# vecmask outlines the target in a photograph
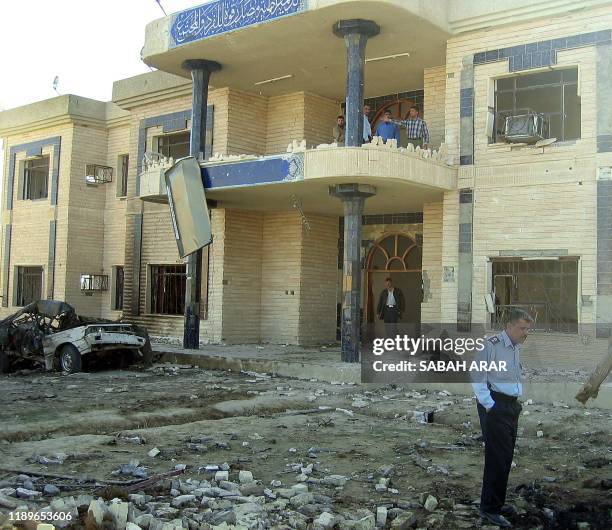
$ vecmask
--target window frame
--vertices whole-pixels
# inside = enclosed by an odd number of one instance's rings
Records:
[[[16,307],[23,307],[33,302],[43,299],[44,287],[44,267],[37,265],[19,265],[15,267],[14,305]],[[32,300],[26,300],[24,290],[24,280],[25,276],[29,276],[31,278],[36,276],[39,275],[40,283],[40,293],[38,297],[34,296]]]
[[[169,316],[179,316],[184,314],[185,308],[187,269],[186,263],[156,263],[148,265],[148,283],[147,287],[148,311],[151,314]],[[177,300],[168,303],[174,306],[172,309],[167,307],[164,309],[166,302],[164,298],[165,293],[164,291],[159,299],[161,287],[165,291],[166,287],[166,278],[170,281],[177,278],[181,288],[173,293],[176,296]],[[176,283],[173,288],[176,289]]]
[[[189,156],[190,138],[190,133],[189,129],[184,131],[179,131],[161,135],[155,137],[156,152],[164,157],[176,159],[181,158],[185,156]],[[187,147],[187,153],[178,157],[170,154],[171,149],[178,145]],[[179,136],[186,136],[187,140],[182,142],[172,143],[168,143],[168,146],[163,143]],[[162,151],[167,148],[166,152]]]
[[[49,154],[42,154],[44,155],[28,158],[23,161],[23,185],[20,200],[38,201],[47,200],[49,197],[49,181],[51,166],[51,158]],[[44,195],[37,197],[33,197],[29,196],[31,187],[32,170],[38,170],[42,173],[41,169],[44,168],[44,161],[46,161],[46,176],[44,179]],[[41,162],[40,166],[28,167],[37,162]],[[41,179],[42,181],[42,175],[40,175]]]
[[[500,124],[500,112],[505,116],[512,115],[519,115],[531,112],[542,114],[546,117],[548,124],[548,136],[551,137],[550,126],[550,116],[560,116],[560,126],[561,138],[557,138],[557,142],[569,142],[580,140],[582,136],[582,103],[578,106],[579,110],[578,123],[578,136],[570,138],[566,137],[565,124],[567,118],[566,103],[566,91],[568,86],[575,86],[577,97],[580,98],[580,74],[578,65],[519,74],[511,77],[501,77],[493,80],[493,118],[492,143],[507,143],[502,140],[503,134],[497,132],[503,124]],[[557,112],[542,112],[529,108],[517,108],[517,93],[527,92],[529,90],[560,87],[561,106]],[[539,84],[517,87],[518,80],[548,72],[560,72],[560,82]],[[512,109],[499,111],[498,98],[500,94],[512,94]],[[499,82],[512,80],[512,88],[498,88]],[[575,72],[575,79],[565,81],[565,72]]]

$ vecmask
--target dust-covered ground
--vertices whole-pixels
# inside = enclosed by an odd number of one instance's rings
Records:
[[[0,377],[0,528],[16,523],[17,518],[53,520],[56,526],[79,528],[127,528],[173,529],[248,528],[306,529],[437,528],[445,530],[480,527],[478,503],[484,455],[474,399],[413,388],[344,385],[284,379],[261,374],[208,371],[197,368],[158,365],[152,368],[67,375],[38,373]],[[612,414],[609,410],[585,409],[574,403],[549,405],[536,402],[524,405],[507,499],[519,512],[509,518],[517,528],[610,529],[612,518]],[[432,424],[418,422],[427,411],[434,411]]]

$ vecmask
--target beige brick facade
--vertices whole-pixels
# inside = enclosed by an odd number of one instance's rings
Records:
[[[421,312],[422,321],[456,323],[460,280],[459,224],[471,225],[471,322],[491,324],[484,297],[492,292],[491,260],[509,252],[555,251],[579,259],[578,319],[581,324],[592,324],[597,318],[597,179],[599,169],[612,166],[611,153],[597,153],[597,50],[594,45],[559,51],[555,68],[577,67],[581,109],[581,138],[544,147],[492,143],[487,132],[496,79],[510,76],[506,60],[473,65],[474,53],[612,28],[612,14],[608,8],[592,8],[580,12],[468,31],[448,38],[445,64],[432,64],[423,70],[424,115],[429,125],[432,147],[448,146],[448,160],[435,161],[393,153],[393,167],[388,152],[372,150],[313,150],[317,145],[331,142],[336,116],[343,111],[340,101],[302,90],[272,96],[226,87],[210,89],[208,104],[213,106],[212,151],[222,155],[269,155],[286,153],[288,143],[305,139],[309,151],[304,155],[327,198],[327,182],[340,176],[349,182],[387,177],[380,189],[405,197],[430,184],[424,175],[448,172],[446,161],[458,172],[451,186],[438,188],[409,213],[422,212],[423,224],[384,223],[363,226],[363,241],[371,242],[393,233],[422,238],[422,267],[424,294]],[[49,290],[49,221],[56,221],[54,297],[75,305],[82,314],[112,318],[125,316],[147,326],[152,335],[182,336],[183,316],[153,314],[151,306],[151,266],[185,263],[179,256],[167,204],[143,201],[136,190],[142,151],[155,151],[157,138],[166,133],[163,123],[145,127],[145,121],[191,109],[190,82],[157,72],[117,83],[114,103],[100,103],[64,95],[68,110],[39,119],[24,119],[22,124],[0,127],[5,140],[3,207],[6,203],[10,147],[61,136],[58,203],[53,207],[49,200],[25,201],[18,198],[26,151],[16,152],[12,210],[2,212],[2,238],[6,241],[6,226],[11,225],[10,255],[0,278],[10,297],[0,313],[14,312],[15,274],[16,266],[42,266],[45,272],[43,291]],[[204,252],[201,300],[201,338],[211,341],[307,344],[335,341],[338,292],[338,215],[326,207],[305,212],[310,230],[285,196],[272,206],[254,201],[243,208],[222,201],[210,210],[214,243]],[[460,97],[465,72],[473,72],[473,163],[460,166],[462,127]],[[113,167],[113,183],[92,185],[85,182],[87,163]],[[100,274],[109,276],[109,290],[83,294],[79,282],[80,274]],[[124,311],[114,309],[114,267],[125,269]],[[129,155],[127,196],[119,196],[120,155]],[[471,218],[461,218],[460,190],[473,191]],[[43,112],[39,106],[23,110],[24,116]],[[186,122],[172,132],[188,132],[191,123]],[[399,181],[409,173],[413,188]],[[86,107],[81,113],[73,108],[77,101]],[[42,153],[55,156],[47,146]]]

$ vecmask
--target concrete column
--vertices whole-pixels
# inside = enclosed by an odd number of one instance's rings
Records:
[[[368,39],[379,34],[381,28],[374,22],[369,20],[354,19],[338,21],[333,27],[333,31],[336,36],[344,38],[347,49],[347,73],[346,106],[345,146],[350,147],[361,146],[363,142],[363,115],[362,108],[364,96],[364,82],[365,50]]]
[[[340,198],[343,202],[344,212],[344,249],[341,327],[341,357],[343,362],[359,362],[360,358],[361,298],[361,250],[363,206],[366,199],[376,194],[376,188],[370,185],[350,184],[342,184],[328,188],[330,195]]]
[[[192,105],[190,143],[190,155],[203,160],[205,150],[207,103],[210,75],[214,72],[221,69],[221,65],[216,62],[199,59],[187,60],[183,63],[183,68],[191,71],[193,87],[192,94]],[[200,313],[199,307],[201,288],[202,251],[200,250],[187,256],[187,273],[185,297],[185,319],[183,348],[199,349],[199,335]]]

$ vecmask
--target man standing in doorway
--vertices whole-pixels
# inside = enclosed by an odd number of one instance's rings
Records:
[[[428,148],[430,138],[426,121],[419,117],[419,108],[413,105],[409,110],[409,114],[407,120],[395,121],[400,127],[405,127],[407,131],[408,143],[412,143],[416,149],[417,145],[423,149]]]
[[[363,108],[364,121],[363,128],[363,143],[370,143],[372,139],[372,134],[371,125],[369,119],[369,115],[371,110],[369,105],[365,104]]]
[[[345,140],[345,119],[343,115],[339,115],[337,118],[337,122],[333,129],[333,135],[335,144],[336,142],[340,146],[344,146]]]
[[[387,277],[385,281],[385,287],[380,294],[377,307],[377,314],[381,320],[385,322],[385,331],[387,336],[397,335],[397,323],[405,309],[405,301],[404,296],[401,290],[393,286],[392,277]]]
[[[376,135],[383,138],[383,139],[386,144],[389,139],[393,139],[397,140],[397,146],[400,147],[400,133],[399,128],[392,120],[392,114],[390,110],[386,110],[383,115],[383,121],[379,123],[376,129]]]
[[[486,361],[487,363],[505,361],[506,370],[482,370],[473,375],[473,387],[477,400],[477,408],[485,446],[485,460],[481,495],[480,514],[483,519],[503,528],[508,528],[513,525],[501,514],[512,515],[515,511],[512,506],[505,505],[507,484],[517,435],[518,419],[522,408],[518,400],[522,393],[522,384],[520,356],[520,349],[527,337],[534,319],[526,311],[516,308],[510,312],[505,330],[487,339],[484,348],[476,354],[475,360],[479,362]]]

